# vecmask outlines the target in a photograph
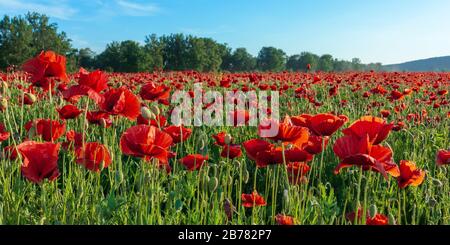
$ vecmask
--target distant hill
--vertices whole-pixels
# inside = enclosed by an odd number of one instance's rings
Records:
[[[450,71],[450,56],[445,56],[441,57],[435,57],[431,58],[412,61],[407,62],[398,64],[385,65],[384,64],[383,69],[389,71]]]

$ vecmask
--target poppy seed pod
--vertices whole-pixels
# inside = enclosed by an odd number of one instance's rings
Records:
[[[389,221],[389,225],[396,225],[396,221],[394,215],[390,214],[388,216]]]
[[[158,106],[153,104],[154,105],[151,105],[149,109],[151,109],[149,110],[155,114],[155,115],[159,115],[160,114],[160,110]]]
[[[147,107],[143,106],[142,108],[141,106],[141,113],[142,117],[148,120],[156,119],[155,118],[155,114]]]
[[[231,144],[232,140],[232,138],[230,134],[226,134],[224,138],[225,145],[226,144],[228,145]]]
[[[212,193],[213,192],[217,189],[218,185],[218,178],[216,177],[212,177],[214,178],[210,178],[208,185],[209,183],[209,189]]]
[[[374,204],[373,204],[369,207],[369,211],[370,217],[374,217],[377,213],[377,206]]]

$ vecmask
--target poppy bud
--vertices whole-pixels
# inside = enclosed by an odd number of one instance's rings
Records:
[[[34,137],[36,134],[36,128],[34,122],[33,125],[28,131],[28,138],[30,138],[30,139]]]
[[[100,121],[100,125],[104,128],[108,127],[107,126],[107,123],[105,119],[103,118],[101,118]]]
[[[239,169],[241,165],[241,162],[237,160],[234,160],[233,162],[233,166],[234,164],[238,170]]]
[[[372,204],[369,208],[369,213],[370,217],[374,217],[377,213],[377,206],[374,204]]]
[[[443,186],[443,183],[438,179],[433,178],[432,181],[432,182],[435,186],[439,188]]]
[[[208,175],[203,175],[202,181],[201,184],[206,186],[207,185],[209,184],[210,178]]]
[[[0,104],[0,109],[3,110],[7,108],[8,106],[8,102],[6,98],[2,98]]]
[[[243,179],[244,183],[247,184],[249,180],[249,175],[250,175],[248,170],[246,169],[245,168]]]
[[[388,216],[389,221],[389,225],[396,225],[396,221],[394,215],[391,214],[391,212]]]
[[[226,134],[224,137],[224,142],[225,144],[230,145],[232,141],[232,138],[230,134]]]
[[[205,147],[206,146],[205,141],[204,139],[201,139],[200,144],[201,142],[200,146],[199,150],[200,148],[200,151],[203,151]]]
[[[144,106],[145,107],[141,107],[141,113],[142,117],[148,120],[151,120],[156,118],[154,113],[152,112],[151,111],[149,108]]]
[[[224,209],[227,216],[227,219],[230,220],[232,219],[233,212],[235,212],[235,209],[230,200],[227,198],[226,200],[225,198],[224,205]]]
[[[115,180],[117,184],[121,184],[123,182],[124,178],[123,173],[120,171],[116,171],[115,176]]]
[[[286,205],[288,204],[289,200],[289,192],[286,188],[283,192],[283,200]]]
[[[212,177],[214,178],[211,178],[208,184],[209,184],[209,189],[212,193],[213,192],[217,189],[218,185],[218,178],[216,177]]]
[[[155,115],[159,115],[160,114],[160,110],[158,106],[157,105],[153,105],[150,107],[150,111],[154,113]]]
[[[6,94],[6,90],[8,89],[8,84],[4,81],[2,81],[2,85],[3,93]]]
[[[30,93],[25,93],[24,95],[28,97],[29,100],[33,103],[37,101],[37,98],[34,94]]]

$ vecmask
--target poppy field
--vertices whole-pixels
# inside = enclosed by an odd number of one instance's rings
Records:
[[[66,58],[49,50],[31,58],[20,67],[0,74],[1,87],[0,120],[0,224],[261,224],[300,225],[323,224],[346,225],[389,225],[450,224],[450,108],[449,103],[450,73],[424,72],[293,72],[201,73],[194,71],[159,71],[143,73],[108,73],[100,70],[88,71],[83,69],[73,74],[66,73]],[[270,136],[261,135],[264,125],[248,126],[250,112],[245,109],[233,111],[234,126],[187,125],[173,124],[170,116],[175,106],[170,98],[175,91],[186,91],[187,97],[195,98],[194,85],[202,82],[202,91],[273,91],[279,94],[278,104],[269,95],[269,101],[278,107],[280,120],[271,119],[277,133]],[[213,102],[202,104],[202,110],[212,106]],[[269,107],[266,112],[269,116],[274,113]]]

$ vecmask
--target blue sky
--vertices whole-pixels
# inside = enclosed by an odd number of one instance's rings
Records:
[[[450,0],[379,0],[375,1],[347,0],[188,0],[64,0],[0,0],[0,15],[7,14],[12,15],[23,14],[29,11],[35,11],[49,15],[52,21],[57,23],[60,29],[65,31],[72,40],[75,48],[89,47],[100,53],[108,42],[132,39],[143,43],[146,35],[153,33],[160,35],[180,32],[200,36],[211,37],[220,42],[227,43],[231,48],[246,47],[250,53],[256,55],[262,46],[272,46],[281,48],[289,55],[306,51],[322,54],[328,53],[340,59],[350,59],[357,56],[364,62],[380,62],[387,64],[437,56],[450,55]]]

